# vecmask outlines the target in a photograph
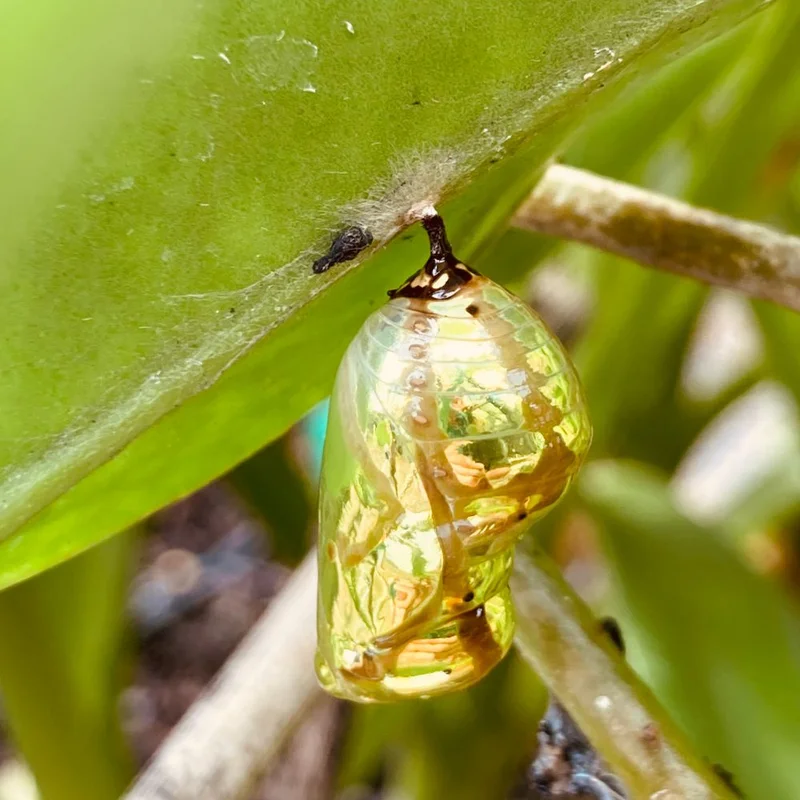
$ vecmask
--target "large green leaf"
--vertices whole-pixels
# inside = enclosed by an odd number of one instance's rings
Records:
[[[586,469],[581,482],[582,494],[602,524],[621,596],[634,663],[679,723],[683,724],[705,754],[732,770],[748,798],[755,800],[792,800],[800,795],[800,775],[796,768],[796,744],[800,730],[800,699],[794,689],[800,680],[800,617],[794,604],[769,580],[752,572],[735,555],[728,536],[692,524],[673,508],[667,484],[656,474],[634,464],[597,462]]]
[[[0,463],[3,477],[0,531],[7,534],[49,504],[53,505],[0,550],[0,585],[9,584],[79,551],[220,473],[280,433],[327,390],[336,361],[350,335],[384,291],[408,273],[423,255],[418,241],[397,241],[370,266],[342,279],[345,269],[318,279],[308,269],[337,226],[355,220],[371,227],[379,244],[396,232],[410,206],[421,201],[443,201],[460,252],[470,256],[508,214],[589,96],[650,51],[670,49],[687,30],[693,42],[721,31],[764,4],[761,0],[612,0],[597,5],[546,0],[498,4],[483,0],[421,4],[359,0],[350,4],[281,2],[133,3],[95,15],[89,0],[56,14],[56,0],[37,0],[17,7],[3,35],[27,48],[23,83],[5,77],[1,97],[17,122],[2,134],[10,176],[2,192],[14,224],[2,228],[5,380],[0,385]],[[249,350],[209,391],[186,402]],[[84,477],[83,483],[56,503],[51,502]],[[117,459],[96,469],[138,436]],[[58,126],[68,116],[67,136]]]

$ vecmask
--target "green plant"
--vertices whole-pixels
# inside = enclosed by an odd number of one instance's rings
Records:
[[[65,761],[48,781],[52,740],[41,732],[42,696],[31,692],[25,664],[47,661],[59,686],[80,705],[100,661],[72,665],[58,643],[61,636],[118,642],[120,587],[105,584],[97,545],[258,453],[236,477],[242,487],[270,461],[269,480],[279,488],[283,470],[262,452],[326,394],[346,343],[375,304],[421,263],[424,246],[406,216],[415,203],[436,201],[460,253],[489,275],[519,288],[544,261],[567,263],[595,295],[596,307],[574,345],[597,431],[594,455],[648,465],[592,464],[582,487],[538,535],[548,542],[571,515],[586,514],[602,534],[629,630],[631,659],[701,753],[733,769],[750,798],[793,798],[799,791],[790,756],[796,713],[781,688],[797,677],[797,615],[789,588],[748,566],[741,543],[756,532],[787,538],[797,511],[797,484],[769,499],[745,525],[738,511],[710,526],[685,519],[652,467],[673,474],[699,433],[759,380],[769,377],[800,398],[799,319],[788,309],[753,302],[766,357],[708,400],[692,400],[683,388],[684,364],[709,293],[706,286],[507,226],[552,158],[792,231],[800,224],[798,10],[785,1],[734,27],[767,4],[753,0],[606,0],[602,3],[532,2],[355,3],[226,2],[161,4],[128,0],[107,9],[82,0],[63,10],[51,0],[14,6],[0,35],[17,68],[0,79],[4,109],[2,211],[4,380],[0,384],[0,587],[35,579],[0,596],[0,640],[11,643],[0,663],[0,680],[11,722],[48,798],[84,797],[79,776],[97,771],[97,797],[111,797],[127,778],[125,764],[88,745],[87,763]],[[343,766],[343,780],[368,774],[383,756],[380,745],[399,740],[404,753],[395,778],[422,799],[459,786],[459,797],[485,797],[505,783],[530,747],[542,691],[519,662],[512,662],[472,692],[427,706],[366,712],[356,717]],[[315,277],[309,268],[341,226],[357,222],[370,228],[376,243],[359,261]],[[67,571],[83,586],[117,603],[118,614],[58,613]],[[113,720],[112,680],[81,728],[87,741]],[[780,655],[765,660],[736,642],[746,617],[760,646]],[[22,625],[18,605],[41,620],[41,634],[14,646]],[[493,757],[466,759],[449,739],[455,729],[466,733],[470,748]],[[677,586],[690,626],[676,630],[670,590]],[[521,731],[511,747],[486,710],[499,707],[507,730]],[[64,727],[72,709],[50,707],[51,724]],[[286,514],[277,531],[299,528]],[[124,574],[124,555],[111,572]]]

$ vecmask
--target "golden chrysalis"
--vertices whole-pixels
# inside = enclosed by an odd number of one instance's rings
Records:
[[[515,296],[457,260],[449,247],[441,217],[432,215],[422,220],[431,241],[431,255],[424,267],[390,295],[390,301],[367,319],[342,360],[333,391],[323,461],[320,504],[317,674],[324,689],[338,696],[362,702],[435,695],[464,688],[478,681],[502,659],[512,642],[515,622],[508,584],[516,539],[563,496],[581,464],[592,438],[581,384],[566,351],[535,312]]]

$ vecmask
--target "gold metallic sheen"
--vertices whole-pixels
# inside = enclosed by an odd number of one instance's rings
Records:
[[[514,544],[531,522],[546,513],[564,494],[589,448],[591,428],[579,379],[561,344],[527,305],[491,281],[476,275],[452,298],[439,301],[396,297],[368,318],[343,359],[335,382],[324,455],[320,507],[318,646],[317,671],[323,688],[340,697],[365,702],[434,695],[461,689],[479,680],[503,658],[513,639],[514,615],[508,588]]]

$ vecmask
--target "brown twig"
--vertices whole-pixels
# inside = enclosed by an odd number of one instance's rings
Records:
[[[518,618],[516,642],[519,650],[574,720],[598,752],[624,783],[632,797],[656,800],[732,800],[736,797],[705,761],[693,752],[693,748],[628,666],[619,650],[544,554],[538,553],[531,557],[518,553],[512,587]]]
[[[557,163],[550,167],[536,188],[513,218],[516,226],[552,236],[582,242],[653,267],[732,289],[800,311],[800,238],[782,233],[767,227],[692,206],[656,193]]]

